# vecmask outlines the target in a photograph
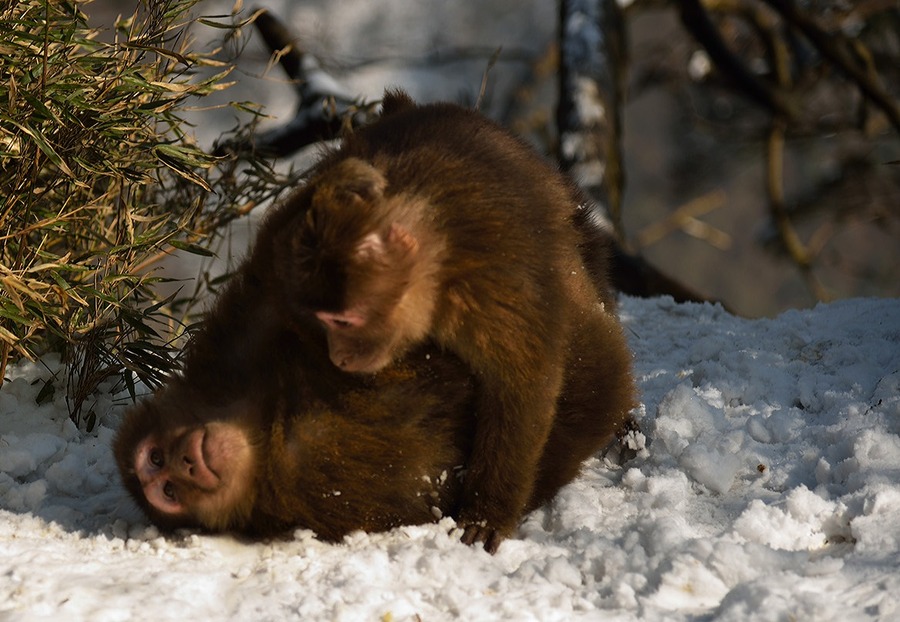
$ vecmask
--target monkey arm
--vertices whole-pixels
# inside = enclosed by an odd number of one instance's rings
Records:
[[[489,382],[483,384],[476,406],[476,426],[475,443],[464,482],[464,495],[459,521],[464,530],[463,541],[467,543],[484,542],[487,551],[494,553],[502,540],[510,535],[515,528],[533,491],[538,466],[554,420],[557,396],[561,382],[554,378],[545,383],[534,382],[535,390],[514,393],[506,387],[498,388]]]
[[[564,314],[542,303],[539,296],[518,298],[514,304],[483,294],[473,296],[463,288],[453,288],[446,293],[454,307],[467,310],[459,319],[446,315],[437,323],[448,329],[442,336],[443,345],[452,349],[470,366],[479,382],[475,407],[476,423],[474,443],[465,478],[459,522],[464,531],[463,542],[484,542],[487,550],[495,552],[501,541],[513,531],[532,492],[540,459],[555,419],[556,405],[563,383],[568,324]],[[550,299],[563,299],[561,294]]]

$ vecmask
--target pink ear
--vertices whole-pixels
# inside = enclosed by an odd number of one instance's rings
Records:
[[[330,329],[334,329],[338,330],[342,329],[359,327],[365,324],[366,318],[360,312],[355,312],[333,313],[320,311],[315,313],[317,318]]]
[[[418,249],[418,241],[410,231],[398,223],[393,223],[389,231],[387,238],[387,243],[390,248],[395,251],[399,251],[405,254],[414,255]]]
[[[398,223],[392,223],[385,237],[376,231],[364,237],[356,247],[355,254],[358,259],[367,260],[381,259],[390,252],[394,257],[406,255],[415,255],[418,249],[418,242],[411,232]]]
[[[364,237],[361,242],[357,245],[355,252],[356,257],[360,259],[374,259],[382,257],[385,253],[385,245],[384,241],[379,233],[373,232]]]

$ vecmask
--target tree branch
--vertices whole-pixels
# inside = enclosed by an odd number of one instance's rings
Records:
[[[768,199],[769,211],[784,247],[804,278],[808,287],[817,300],[827,300],[827,293],[813,272],[813,261],[809,251],[800,239],[792,223],[785,203],[783,174],[784,162],[785,134],[788,122],[784,116],[777,114],[773,116],[766,143],[766,192]],[[782,46],[774,45],[770,42],[769,48],[770,62],[779,85],[786,89],[790,87],[792,79],[790,73],[787,54]]]
[[[699,0],[683,0],[679,3],[681,20],[687,30],[703,47],[723,78],[732,82],[736,89],[750,99],[775,113],[792,120],[798,117],[797,110],[784,92],[761,80],[747,68],[740,58],[729,49],[721,37],[718,30]]]
[[[819,300],[828,300],[828,294],[816,277],[812,269],[812,258],[792,225],[784,200],[783,181],[783,161],[785,121],[777,118],[773,120],[767,143],[766,188],[769,204],[769,210],[787,252],[800,271],[812,293]]]
[[[868,70],[859,66],[849,51],[847,38],[841,32],[826,32],[811,18],[800,12],[791,0],[765,0],[765,2],[779,12],[792,27],[802,32],[821,54],[830,60],[857,84],[858,88],[884,112],[896,129],[900,132],[900,105],[883,87],[871,66]]]
[[[295,152],[305,146],[337,137],[344,128],[361,126],[373,118],[377,104],[361,102],[348,93],[335,79],[322,68],[314,56],[303,51],[292,36],[287,26],[267,10],[257,10],[254,22],[270,51],[293,82],[299,101],[294,117],[282,126],[254,136],[249,142],[224,144],[216,149],[217,156],[230,150],[241,152],[251,150],[272,157],[282,157]]]

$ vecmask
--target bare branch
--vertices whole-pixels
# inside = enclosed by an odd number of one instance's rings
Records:
[[[225,143],[216,150],[219,155],[231,151],[255,151],[271,157],[282,157],[295,152],[305,146],[337,137],[344,128],[360,126],[370,121],[377,107],[376,103],[364,103],[356,99],[335,79],[322,68],[316,58],[303,50],[292,36],[287,26],[267,10],[258,10],[254,23],[261,34],[267,46],[288,76],[293,80],[299,103],[294,117],[283,126],[256,135],[250,143]]]
[[[631,296],[644,297],[652,297],[664,295],[670,296],[677,302],[717,302],[730,311],[727,305],[719,301],[703,296],[691,288],[663,273],[648,262],[643,257],[625,252],[618,244],[613,249],[611,260],[613,267],[611,273],[613,285],[616,289]]]
[[[490,58],[483,74],[478,96],[474,107],[476,110],[480,109],[486,92],[489,73],[493,69],[499,57],[503,47],[498,47]]]
[[[680,4],[681,20],[685,27],[703,47],[724,78],[731,81],[737,90],[753,101],[778,114],[792,120],[798,117],[796,107],[789,99],[786,93],[761,80],[730,50],[722,39],[718,30],[699,0],[683,0]]]
[[[643,249],[663,239],[675,231],[681,230],[691,236],[705,241],[716,248],[723,250],[730,248],[732,241],[730,235],[702,221],[697,217],[725,206],[727,201],[724,191],[718,190],[692,200],[673,211],[669,216],[662,220],[652,223],[640,231],[636,237],[639,248]]]
[[[783,158],[786,124],[784,120],[775,118],[769,132],[767,147],[766,188],[769,204],[769,210],[787,252],[802,274],[814,296],[819,300],[826,300],[830,297],[815,275],[812,269],[813,262],[809,252],[799,237],[791,222],[784,200],[783,179]]]
[[[615,289],[631,295],[644,296],[670,295],[677,301],[708,301],[708,299],[661,272],[640,256],[629,253],[626,249],[621,205],[625,180],[621,149],[621,108],[624,97],[624,77],[626,61],[625,31],[621,10],[616,0],[562,0],[560,7],[561,24],[559,101],[557,115],[559,134],[559,158],[562,166],[596,202],[590,207],[609,229],[613,242],[611,278]]]
[[[809,41],[827,58],[855,82],[862,93],[871,100],[885,113],[896,129],[900,132],[900,105],[884,88],[871,65],[864,62],[862,67],[857,63],[858,54],[851,54],[848,40],[841,32],[827,32],[812,18],[799,11],[791,0],[765,0],[765,2],[779,12],[790,25],[804,34]]]
[[[814,274],[812,257],[809,251],[800,239],[790,219],[785,202],[783,172],[784,162],[785,134],[787,126],[787,119],[780,115],[775,115],[772,121],[767,139],[766,164],[766,190],[770,213],[783,245],[801,273],[814,296],[819,300],[827,300],[827,293]],[[780,86],[790,88],[791,78],[786,55],[782,47],[769,45],[770,62],[775,70],[775,75]]]
[[[277,56],[277,60],[289,78],[298,82],[304,79],[302,66],[304,53],[300,50],[286,25],[266,10],[256,10],[254,23],[270,51]]]

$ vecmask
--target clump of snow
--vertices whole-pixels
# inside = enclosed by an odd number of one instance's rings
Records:
[[[0,620],[120,620],[124,619],[317,620],[597,620],[887,620],[900,615],[900,300],[849,300],[764,320],[737,319],[715,306],[626,299],[620,309],[635,355],[635,371],[643,395],[638,417],[648,442],[622,467],[599,457],[589,460],[581,477],[561,491],[552,504],[529,515],[496,556],[459,544],[450,519],[382,534],[352,534],[340,545],[324,544],[302,529],[286,542],[252,543],[188,532],[165,538],[143,519],[120,487],[109,443],[125,406],[118,396],[97,398],[97,429],[85,434],[69,422],[61,394],[38,406],[35,401],[46,380],[66,374],[57,359],[13,367],[0,393]]]

